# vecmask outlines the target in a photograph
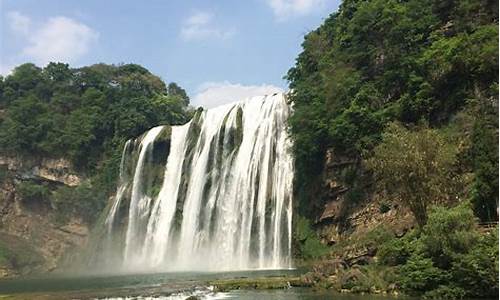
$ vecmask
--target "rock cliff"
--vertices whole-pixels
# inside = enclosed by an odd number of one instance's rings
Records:
[[[79,185],[86,177],[75,171],[67,160],[61,159],[22,159],[14,157],[0,157],[0,277],[27,275],[40,272],[49,272],[57,268],[58,263],[73,247],[80,247],[86,243],[89,230],[80,218],[70,217],[62,222],[57,218],[52,203],[40,199],[32,199],[28,202],[19,188],[24,184],[43,184],[49,191],[55,187],[64,185],[73,187]]]

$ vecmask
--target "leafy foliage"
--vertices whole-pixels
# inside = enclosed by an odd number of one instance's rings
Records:
[[[426,225],[420,229],[411,232],[399,239],[392,239],[382,244],[378,253],[380,265],[399,266],[399,277],[396,281],[400,283],[403,290],[409,294],[424,295],[426,299],[459,299],[465,297],[498,297],[498,228],[483,234],[478,231],[471,207],[467,202],[452,208],[436,207],[430,210],[429,219]]]
[[[403,289],[407,291],[429,291],[437,288],[448,280],[446,273],[434,266],[432,259],[416,255],[412,255],[405,265],[401,269],[401,284]]]
[[[130,138],[138,135],[150,128],[159,124],[183,124],[190,116],[186,106],[188,101],[185,92],[175,84],[170,84],[173,94],[168,94],[166,85],[158,78],[140,66],[134,65],[111,66],[102,64],[71,70],[67,64],[57,63],[50,63],[43,69],[31,64],[26,64],[19,66],[3,80],[0,104],[7,111],[0,124],[0,143],[2,152],[49,156],[64,156],[70,158],[76,165],[85,170],[93,170],[102,158],[102,154]]]
[[[46,185],[34,183],[28,181],[26,182],[22,182],[18,185],[18,189],[20,194],[22,198],[25,203],[36,203],[34,202],[43,203],[48,203],[50,196],[50,190]]]
[[[306,258],[316,258],[326,254],[328,249],[325,245],[321,243],[316,234],[311,227],[310,221],[306,218],[299,216],[296,219],[296,228],[294,231],[295,236],[294,240],[298,242],[298,247],[296,247],[299,252],[299,257]]]
[[[65,212],[76,211],[89,221],[93,220],[106,201],[106,197],[114,190],[122,147],[127,139],[138,136],[151,127],[163,124],[175,125],[186,123],[193,113],[188,106],[189,100],[184,90],[175,83],[170,83],[167,87],[161,79],[139,65],[129,64],[116,66],[100,64],[74,69],[63,63],[49,63],[45,68],[40,68],[29,62],[15,68],[12,74],[0,79],[0,154],[33,157],[42,157],[67,158],[82,172],[88,174],[91,179],[89,183],[72,191],[58,190],[55,194],[56,207]],[[27,197],[44,199],[48,197],[33,186],[26,186]],[[66,207],[73,205],[73,210]]]
[[[61,186],[51,194],[51,202],[58,213],[59,220],[58,221],[62,223],[70,216],[75,214],[82,218],[84,221],[91,222],[94,220],[96,212],[100,212],[104,207],[105,203],[103,200],[106,196],[103,192],[98,189],[95,189],[88,181],[78,186],[74,187]]]
[[[400,200],[409,207],[420,226],[425,225],[427,218],[427,205],[440,201],[445,202],[456,195],[457,179],[452,171],[456,161],[457,146],[446,142],[444,138],[435,130],[424,127],[415,131],[411,131],[396,123],[390,123],[382,136],[382,141],[374,150],[374,154],[368,161],[369,168],[374,172],[376,178],[380,184],[380,187],[388,192],[389,197]]]
[[[370,157],[374,148],[380,143],[383,130],[390,122],[399,121],[408,129],[423,121],[432,129],[444,127],[460,112],[473,108],[474,130],[461,132],[461,137],[470,141],[471,148],[468,159],[460,161],[459,172],[473,172],[475,182],[469,196],[474,199],[475,213],[484,220],[497,219],[495,209],[498,200],[498,2],[483,0],[406,0],[344,0],[338,11],[329,16],[320,27],[306,35],[302,45],[303,51],[287,74],[291,90],[290,100],[294,106],[294,113],[290,120],[290,129],[294,142],[294,152],[296,159],[296,185],[299,197],[299,207],[307,212],[308,207],[322,207],[321,197],[316,197],[326,150],[332,147],[336,154],[353,158]]]
[[[450,267],[450,263],[460,254],[467,253],[477,241],[479,237],[475,227],[475,222],[473,213],[468,205],[463,204],[451,209],[444,207],[435,207],[431,209],[429,222],[422,228],[422,232],[420,238],[425,254],[432,258],[435,265],[441,268],[446,269]]]
[[[468,251],[464,254],[459,255],[452,263],[451,273],[453,274],[453,281],[465,289],[467,296],[486,297],[494,295],[498,295],[498,270],[498,227],[489,234],[479,237],[475,245]]]

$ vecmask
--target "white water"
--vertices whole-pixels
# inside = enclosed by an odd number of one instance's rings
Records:
[[[107,224],[108,236],[112,233],[113,229],[113,223],[114,219],[122,200],[129,183],[124,169],[126,154],[130,146],[131,142],[130,140],[126,142],[123,150],[122,155],[120,166],[119,181],[119,185],[115,197],[114,201],[106,219],[105,223]]]
[[[272,96],[256,97],[241,102],[204,111],[187,125],[171,127],[170,149],[160,191],[154,199],[147,195],[144,177],[148,172],[147,163],[151,158],[153,143],[164,127],[153,128],[140,140],[139,152],[131,187],[122,264],[125,270],[210,270],[215,271],[290,267],[291,246],[293,161],[290,152],[290,143],[286,130],[286,122],[290,109],[281,93]],[[128,181],[122,179],[107,219],[108,229],[113,232],[118,209],[127,189]]]

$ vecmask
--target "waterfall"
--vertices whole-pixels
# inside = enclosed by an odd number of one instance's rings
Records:
[[[287,134],[287,119],[291,110],[282,93],[270,96],[256,97],[237,103],[197,112],[189,123],[181,126],[161,126],[153,128],[136,140],[127,142],[123,151],[117,192],[106,219],[109,240],[118,240],[122,253],[114,253],[121,259],[121,267],[125,270],[208,270],[212,271],[275,268],[289,268],[291,264],[293,160],[290,151],[291,143]]]

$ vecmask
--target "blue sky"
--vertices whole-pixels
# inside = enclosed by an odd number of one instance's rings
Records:
[[[212,1],[150,0],[146,1],[104,0],[0,0],[1,31],[0,72],[5,75],[16,65],[29,61],[41,66],[50,61],[62,61],[76,67],[100,62],[109,63],[136,63],[144,66],[167,82],[174,81],[186,89],[195,105],[211,107],[243,97],[286,89],[286,83],[282,78],[288,69],[293,65],[305,33],[315,28],[331,13],[337,9],[340,0],[222,0]]]

